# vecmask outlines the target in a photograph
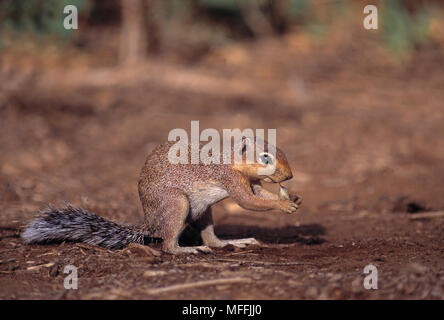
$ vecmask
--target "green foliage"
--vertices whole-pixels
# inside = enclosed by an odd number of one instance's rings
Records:
[[[393,52],[397,55],[402,55],[409,51],[414,45],[422,43],[428,40],[429,34],[429,27],[431,11],[428,7],[422,7],[416,14],[412,15],[408,12],[405,6],[403,6],[399,0],[390,0],[392,1],[387,1],[382,11],[382,27],[385,41]]]
[[[245,19],[245,14],[242,10],[248,10],[249,5],[257,5],[263,9],[265,18],[273,21],[276,28],[282,25],[288,26],[285,30],[291,30],[291,26],[295,26],[311,35],[314,39],[322,40],[328,33],[329,28],[341,19],[346,19],[352,0],[335,0],[324,2],[305,0],[282,0],[274,2],[270,0],[161,0],[153,2],[155,18],[163,29],[180,30],[184,33],[203,34],[210,42],[219,43],[231,37],[227,28],[220,23],[210,23],[207,17],[198,16],[196,8],[219,11],[221,17],[225,14],[230,17],[226,20],[231,23]],[[51,38],[67,41],[75,34],[70,30],[65,30],[63,26],[64,13],[62,8],[69,4],[77,6],[80,14],[87,15],[99,0],[0,0],[0,46],[5,39],[20,39],[24,37],[34,39]],[[417,45],[429,40],[429,27],[432,11],[430,6],[417,4],[415,12],[411,13],[407,10],[404,0],[388,0],[383,2],[379,10],[381,22],[380,29],[386,44],[397,56],[401,56]],[[240,4],[249,3],[241,10]]]
[[[296,16],[302,16],[307,14],[309,9],[309,1],[307,0],[290,0],[290,14]]]
[[[196,1],[199,5],[203,7],[217,9],[221,9],[233,11],[237,11],[239,10],[237,0],[196,0]]]
[[[327,24],[318,22],[316,23],[311,23],[307,25],[304,29],[310,36],[318,40],[321,40],[326,33],[328,28]]]
[[[348,1],[343,0],[339,0],[323,3],[310,3],[309,1],[299,0],[299,16],[302,17],[303,25],[303,30],[317,41],[322,41],[327,34],[330,28],[337,22],[347,16],[350,6]]]
[[[191,0],[170,0],[168,1],[158,1],[154,3],[156,12],[160,17],[160,19],[165,20],[169,22],[173,21],[177,24],[182,23],[188,18],[189,18],[191,9],[190,10]]]
[[[63,27],[63,20],[65,16],[63,9],[66,5],[71,4],[76,6],[80,12],[88,8],[88,0],[25,0],[21,1],[15,0],[0,0],[0,27],[3,33],[11,33],[16,37],[19,35],[31,35],[39,37],[52,36],[62,39],[68,39],[72,33]]]

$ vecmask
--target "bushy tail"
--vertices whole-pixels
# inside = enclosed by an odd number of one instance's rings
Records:
[[[42,212],[35,220],[31,221],[21,236],[28,243],[42,243],[67,241],[80,242],[112,249],[121,249],[131,243],[144,243],[144,235],[142,231],[138,230],[134,227],[123,226],[107,220],[84,209],[75,207],[67,204],[64,208],[50,208]]]

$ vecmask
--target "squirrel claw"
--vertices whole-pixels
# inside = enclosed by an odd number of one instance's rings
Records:
[[[284,203],[283,204],[281,210],[289,214],[291,214],[295,212],[299,207],[299,206],[297,203],[293,202],[290,200],[283,200]]]
[[[190,247],[175,247],[172,249],[164,249],[165,252],[175,255],[180,254],[190,254],[209,253],[213,253],[213,250],[207,246],[194,246]]]
[[[302,202],[302,198],[298,195],[292,195],[291,197],[287,189],[281,185],[278,186],[280,186],[279,193],[279,199],[284,201],[288,200],[292,202],[295,206],[294,206],[290,204],[288,206],[284,211],[288,213],[292,213],[298,209]]]
[[[195,253],[214,253],[214,252],[210,247],[206,246],[197,246],[193,248],[196,249]]]
[[[247,247],[245,246],[256,244],[254,245],[259,245],[259,242],[254,238],[243,238],[245,239],[241,239],[225,240],[223,241],[224,245],[232,245],[236,247],[243,248]]]

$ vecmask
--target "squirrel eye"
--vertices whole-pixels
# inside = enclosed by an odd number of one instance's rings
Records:
[[[261,154],[259,158],[261,163],[266,165],[273,164],[273,160],[272,156],[266,153],[262,153],[264,154]]]

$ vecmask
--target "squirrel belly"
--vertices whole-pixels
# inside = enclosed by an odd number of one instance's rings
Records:
[[[41,212],[40,216],[30,222],[21,236],[28,244],[70,241],[73,242],[80,242],[112,249],[121,249],[132,243],[144,244],[144,234],[142,231],[134,227],[121,225],[107,220],[87,210],[69,205],[64,207],[60,208],[49,208],[45,211]]]

